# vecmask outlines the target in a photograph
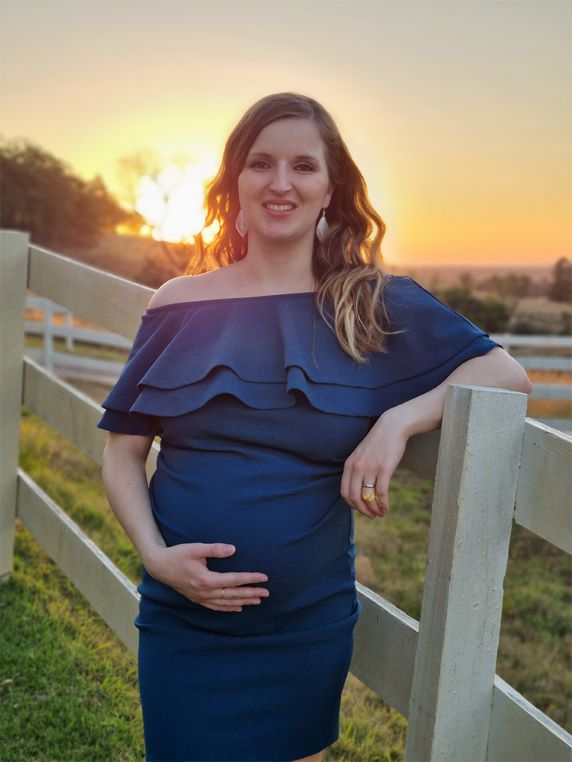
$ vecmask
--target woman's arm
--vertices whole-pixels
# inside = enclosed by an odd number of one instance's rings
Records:
[[[408,439],[412,435],[441,428],[446,388],[450,383],[500,388],[527,393],[531,391],[532,385],[523,367],[500,347],[495,347],[484,355],[472,358],[459,365],[443,382],[429,391],[385,411],[377,420],[364,439],[358,445],[345,462],[340,491],[346,502],[369,518],[384,517],[389,509],[389,482],[404,453]],[[379,503],[363,501],[362,488],[364,483],[374,484]]]
[[[502,348],[496,347],[484,355],[472,358],[458,366],[443,382],[428,392],[385,411],[378,420],[399,422],[399,428],[403,430],[407,437],[440,428],[442,421],[446,388],[448,384],[464,384],[507,389],[529,394],[533,387],[524,368]]]
[[[155,436],[126,435],[110,432],[103,453],[102,477],[108,501],[115,515],[138,552],[145,566],[151,566],[154,553],[166,545],[153,516],[149,495],[145,463]]]

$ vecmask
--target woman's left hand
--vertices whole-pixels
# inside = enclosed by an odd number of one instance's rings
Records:
[[[391,409],[381,415],[368,433],[346,460],[340,487],[340,494],[352,508],[356,509],[369,518],[384,517],[389,510],[389,482],[404,453],[409,436],[402,416],[393,414]],[[362,492],[364,484],[375,485],[376,500],[368,502],[363,499]],[[366,494],[373,490],[365,490]]]

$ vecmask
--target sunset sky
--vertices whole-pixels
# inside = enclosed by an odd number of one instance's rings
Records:
[[[246,108],[263,95],[288,89],[316,97],[331,112],[367,182],[372,202],[388,226],[382,249],[386,260],[400,264],[548,265],[571,252],[572,176],[571,136],[572,8],[571,0],[460,0],[456,2],[377,0],[236,0],[1,0],[1,134],[4,139],[28,138],[65,161],[86,180],[99,172],[112,192],[123,192],[117,173],[118,158],[148,149],[158,151],[166,165],[180,157],[217,166],[226,137]]]

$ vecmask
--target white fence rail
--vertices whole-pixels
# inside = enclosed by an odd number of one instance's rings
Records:
[[[572,549],[571,474],[572,438],[526,417],[527,395],[494,388],[449,384],[441,429],[411,438],[401,464],[435,483],[420,623],[360,583],[355,583],[363,610],[357,626],[351,672],[408,719],[405,755],[406,762],[540,761],[557,762],[571,759],[572,736],[495,674],[505,575],[513,520],[567,552]],[[0,580],[12,572],[15,520],[17,516],[133,653],[137,653],[137,631],[133,624],[139,597],[134,585],[18,464],[19,414],[21,402],[100,464],[106,432],[95,427],[103,408],[24,354],[26,287],[131,340],[153,290],[30,244],[26,234],[0,230],[0,352],[4,360],[0,374]],[[146,465],[148,479],[154,471],[159,447],[154,442]]]

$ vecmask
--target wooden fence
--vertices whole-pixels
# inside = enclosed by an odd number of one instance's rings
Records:
[[[362,612],[356,627],[351,672],[408,719],[405,753],[406,762],[538,761],[555,762],[571,759],[572,736],[495,674],[505,575],[513,520],[568,554],[572,552],[571,473],[572,437],[526,417],[527,394],[479,386],[448,385],[441,429],[410,438],[401,464],[424,478],[434,478],[434,493],[420,622],[356,581]],[[136,587],[18,464],[20,404],[24,404],[100,464],[107,432],[96,427],[103,408],[23,354],[26,287],[131,340],[153,290],[30,244],[28,234],[0,230],[0,553],[0,579],[7,579],[13,568],[15,520],[18,516],[40,544],[130,650],[136,655],[138,634],[133,622],[139,606]],[[158,447],[154,442],[146,466],[148,479],[155,469]]]

